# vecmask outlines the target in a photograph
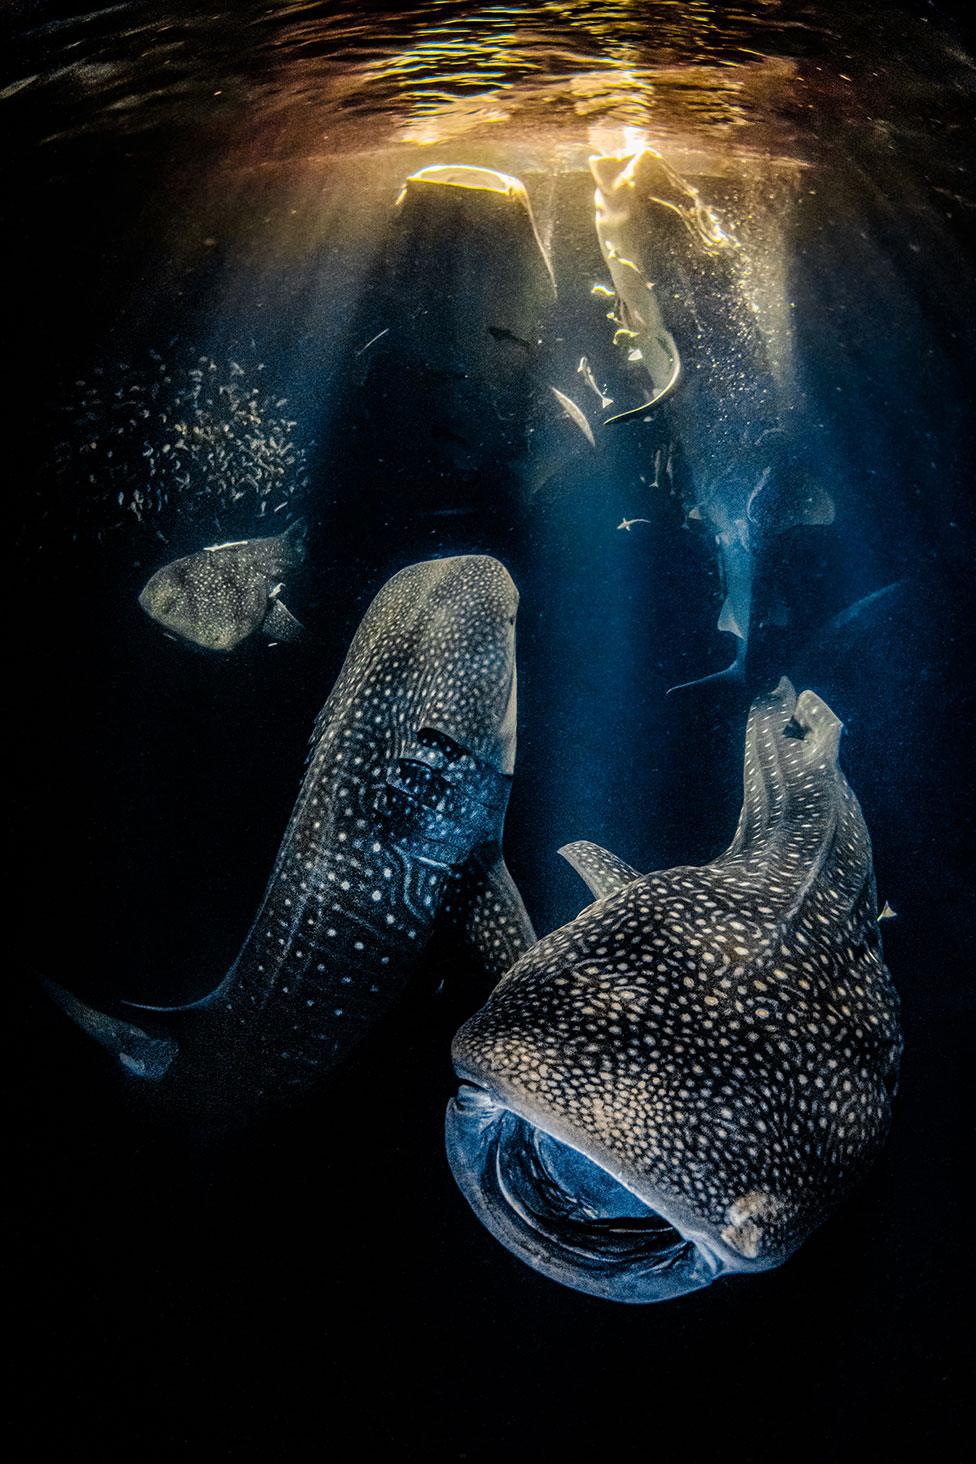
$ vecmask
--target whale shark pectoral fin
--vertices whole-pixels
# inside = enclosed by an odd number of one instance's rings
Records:
[[[536,934],[519,892],[500,851],[497,847],[487,855],[475,855],[462,872],[459,889],[451,899],[452,913],[464,944],[479,971],[495,985],[537,939]]]
[[[576,841],[559,848],[558,853],[577,871],[596,899],[614,894],[641,877],[639,872],[602,847],[588,841]]]
[[[657,404],[658,399],[654,398],[637,407],[620,412],[611,417],[603,419],[601,426],[605,427],[619,424],[625,422],[638,420],[649,414]]]
[[[677,347],[670,334],[666,332],[664,337],[658,337],[659,344],[671,353],[672,363],[671,374],[665,383],[654,391],[652,397],[641,406],[623,411],[603,420],[601,425],[605,427],[643,418],[671,396],[677,385],[682,373],[682,366]]]
[[[114,1017],[88,1006],[63,987],[46,979],[43,984],[52,998],[78,1027],[115,1055],[123,1069],[132,1076],[150,1082],[158,1082],[165,1076],[178,1052],[178,1045],[172,1038],[152,1035],[133,1023]]]
[[[732,596],[727,595],[722,607],[717,624],[717,630],[735,635],[740,641],[745,641],[747,637],[747,630],[739,622]]]
[[[120,1004],[128,1010],[145,1012],[162,1016],[178,1017],[183,1015],[205,1010],[215,1004],[233,983],[235,975],[235,967],[232,967],[216,987],[201,997],[187,1002],[171,1005],[161,1005],[132,1002],[124,999]]]
[[[730,665],[722,670],[668,688],[666,695],[672,694],[710,685],[732,684],[743,683],[745,675],[746,642],[739,639],[735,659]]]
[[[263,634],[272,640],[278,641],[295,642],[301,640],[306,634],[305,627],[286,607],[275,594],[260,627]]]

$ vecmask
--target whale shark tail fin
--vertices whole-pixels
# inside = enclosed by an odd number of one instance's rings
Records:
[[[748,715],[745,744],[743,803],[736,832],[727,854],[733,857],[747,853],[750,847],[777,827],[810,830],[816,817],[817,793],[819,787],[846,816],[860,821],[860,813],[847,790],[846,796],[837,790],[847,788],[841,774],[838,778],[838,753],[843,724],[829,706],[809,689],[798,695],[789,679],[783,676],[772,690],[754,699]],[[847,843],[835,832],[836,853],[830,857],[856,865],[863,859],[864,841],[854,833]]]
[[[177,1053],[177,1043],[169,1037],[153,1035],[133,1023],[109,1015],[87,1005],[55,982],[45,979],[42,983],[50,997],[75,1024],[116,1057],[124,1071],[134,1077],[150,1082],[158,1082],[166,1075]]]

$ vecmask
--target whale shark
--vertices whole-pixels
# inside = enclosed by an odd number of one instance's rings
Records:
[[[332,1071],[400,997],[439,918],[448,916],[466,935],[483,970],[495,978],[535,939],[531,924],[502,858],[501,837],[514,766],[516,733],[515,586],[500,561],[474,555],[431,560],[405,567],[383,586],[365,613],[333,688],[316,721],[305,777],[253,925],[228,973],[206,996],[179,1009],[124,1006],[110,1013],[96,1012],[60,987],[51,990],[69,1016],[116,1056],[125,1071],[175,1116],[225,1118],[301,1091]]]
[[[797,527],[828,527],[835,519],[834,501],[811,474],[805,471],[785,436],[778,433],[767,439],[761,460],[745,451],[715,481],[705,500],[694,510],[695,518],[706,524],[716,545],[722,596],[717,629],[734,637],[734,657],[727,667],[670,690],[727,680],[746,680],[749,668],[749,659],[759,625],[789,620],[789,606],[756,603],[757,567],[777,537]],[[761,471],[757,464],[764,459]]]
[[[786,679],[750,707],[745,738],[743,806],[732,843],[713,863],[646,874],[587,841],[562,849],[596,898],[576,919],[539,941],[520,958],[455,1037],[452,1056],[461,1085],[446,1114],[447,1154],[457,1182],[478,1217],[502,1244],[545,1276],[599,1297],[637,1304],[665,1300],[702,1287],[724,1274],[762,1271],[784,1262],[835,1206],[880,1145],[888,1128],[901,1051],[898,999],[882,955],[870,838],[858,803],[837,762],[841,723],[816,693],[795,691]]]
[[[595,225],[600,249],[612,281],[615,304],[608,317],[616,327],[614,342],[630,365],[640,365],[649,379],[652,395],[641,404],[604,420],[604,426],[641,418],[673,394],[683,373],[679,349],[662,309],[653,256],[655,240],[646,215],[666,209],[685,224],[697,246],[713,253],[736,246],[695,190],[676,174],[655,150],[646,147],[634,153],[591,156],[590,167],[595,184]]]
[[[205,649],[230,653],[259,630],[272,641],[300,639],[304,629],[279,598],[285,575],[302,564],[305,551],[306,525],[299,519],[280,535],[229,542],[211,546],[167,564],[154,573],[138,597],[142,609],[167,632]]]
[[[735,638],[734,659],[725,669],[694,682],[745,678],[753,631],[789,614],[789,606],[756,604],[764,554],[776,536],[801,525],[828,525],[834,518],[834,504],[805,460],[810,452],[798,423],[798,398],[782,230],[760,187],[761,175],[741,187],[735,229],[716,210],[652,147],[632,152],[591,157],[597,239],[612,281],[615,304],[609,315],[626,363],[647,373],[650,396],[643,404],[604,418],[602,426],[643,421],[664,402],[669,425],[680,444],[686,470],[680,489],[689,521],[700,523],[714,541],[722,589],[717,628]]]

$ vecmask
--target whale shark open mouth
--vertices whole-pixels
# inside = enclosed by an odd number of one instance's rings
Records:
[[[506,1106],[480,1085],[465,1080],[448,1107],[446,1123],[447,1155],[456,1180],[478,1218],[505,1247],[540,1272],[573,1288],[612,1300],[639,1303],[670,1299],[709,1284],[722,1269],[721,1261],[703,1245],[682,1235],[673,1225],[594,1161]]]

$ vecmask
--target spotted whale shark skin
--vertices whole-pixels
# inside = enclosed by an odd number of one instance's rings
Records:
[[[751,705],[745,742],[744,801],[734,840],[714,863],[642,875],[591,843],[563,850],[598,898],[576,918],[526,951],[455,1038],[452,1055],[462,1084],[447,1114],[447,1155],[456,1179],[479,1218],[509,1250],[549,1277],[591,1294],[626,1302],[654,1302],[704,1286],[723,1273],[758,1271],[781,1264],[832,1209],[881,1144],[888,1127],[901,1050],[897,997],[882,956],[870,841],[860,807],[837,763],[841,724],[820,697],[784,682]]]
[[[279,599],[285,577],[304,562],[306,525],[299,519],[280,535],[217,544],[166,564],[153,574],[138,597],[143,611],[169,635],[206,650],[229,654],[260,631],[272,640],[298,640],[304,629]]]
[[[68,1014],[106,1047],[174,1113],[222,1117],[306,1087],[334,1069],[399,997],[439,916],[448,904],[495,977],[535,936],[501,856],[501,835],[515,757],[517,591],[503,565],[488,556],[460,556],[411,565],[389,580],[368,608],[315,726],[305,778],[255,920],[231,969],[211,995],[182,1009],[128,1007],[123,1015],[94,1012],[65,991],[53,990]]]

